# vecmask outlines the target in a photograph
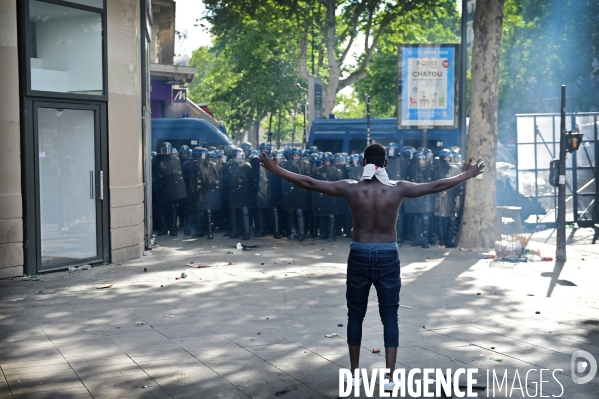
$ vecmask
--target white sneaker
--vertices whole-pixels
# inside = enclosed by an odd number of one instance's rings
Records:
[[[344,374],[344,378],[345,382],[349,385],[354,386],[354,382],[355,378],[353,376],[349,377],[349,381],[348,382],[348,378],[347,374]],[[362,382],[362,379],[360,375],[358,378],[358,386],[361,386]]]
[[[392,391],[395,387],[395,383],[391,377],[389,376],[385,376],[384,381],[384,390],[387,391]]]

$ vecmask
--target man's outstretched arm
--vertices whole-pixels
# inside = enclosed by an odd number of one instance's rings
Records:
[[[413,198],[419,197],[430,194],[433,194],[448,190],[482,173],[485,166],[479,157],[475,165],[472,163],[473,159],[471,156],[470,158],[465,171],[459,175],[449,178],[442,179],[429,183],[414,183],[403,181],[396,182],[401,189],[404,197]]]
[[[307,176],[294,173],[286,170],[280,167],[276,158],[270,158],[264,154],[260,154],[260,162],[262,166],[269,171],[279,176],[293,184],[301,188],[311,191],[321,192],[327,195],[334,196],[342,196],[344,192],[343,187],[349,184],[345,181],[340,181],[330,182],[317,180]]]

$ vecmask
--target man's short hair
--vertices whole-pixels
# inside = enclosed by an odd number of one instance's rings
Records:
[[[386,158],[386,149],[382,144],[374,143],[368,146],[367,146],[364,152],[364,159],[366,160],[366,164],[373,164],[380,167],[384,167],[384,162]]]

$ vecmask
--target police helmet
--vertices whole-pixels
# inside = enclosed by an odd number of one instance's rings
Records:
[[[349,158],[349,164],[352,166],[359,166],[359,155],[357,154],[352,154]]]
[[[319,151],[319,150],[317,146],[310,146],[308,150],[311,153],[309,154],[318,153]]]
[[[159,152],[162,155],[169,155],[173,153],[173,148],[170,142],[164,142],[160,145]]]
[[[346,155],[343,153],[336,153],[334,156],[335,165],[336,164],[345,164],[347,161]]]
[[[462,160],[461,157],[460,151],[456,149],[456,150],[451,151],[452,157],[452,162],[455,163],[461,163]]]
[[[267,142],[264,142],[260,144],[259,147],[260,152],[264,152],[266,149],[266,152],[270,153],[272,149],[272,145],[271,144]]]
[[[414,147],[403,147],[401,150],[400,155],[401,153],[401,158],[405,160],[410,160],[415,151],[413,148]]]
[[[451,161],[452,155],[451,151],[448,149],[444,149],[439,152],[439,160],[443,162],[447,162]],[[448,158],[450,159],[445,159]]]
[[[423,148],[421,152],[424,154],[427,160],[427,161],[432,162],[434,156],[432,151],[431,150],[427,148]]]
[[[208,157],[209,152],[206,148],[200,147],[196,147],[192,150],[191,154],[191,158],[196,159],[207,159]]]
[[[317,153],[314,153],[310,155],[310,162],[312,166],[321,166],[322,162],[321,158],[319,157]]]
[[[234,150],[239,149],[234,145],[230,145],[226,147],[225,147],[224,151],[224,155],[228,157],[226,158],[232,158],[232,154]]]
[[[156,151],[151,151],[151,156],[152,158],[156,157],[157,153]]]
[[[290,147],[285,147],[282,151],[283,157],[287,160],[291,160],[292,158],[291,154],[292,148]]]
[[[330,152],[324,152],[322,156],[322,161],[324,162],[329,161],[327,162],[332,162],[334,158],[333,154]]]
[[[395,143],[391,143],[387,148],[387,154],[388,158],[395,158],[400,156],[399,148]]]
[[[243,159],[245,158],[245,154],[243,150],[239,148],[237,148],[233,150],[231,154],[231,157],[237,159]]]
[[[426,154],[421,151],[419,151],[412,154],[412,160],[417,166],[422,167],[426,166],[427,162],[427,158]]]
[[[219,153],[219,151],[209,151],[209,159],[217,159],[221,157],[222,156],[222,152]]]
[[[250,155],[249,157],[252,158],[258,158],[259,156],[259,152],[256,150],[251,150]]]
[[[304,150],[302,154],[302,158],[304,159],[308,159],[309,158],[311,154],[310,153],[308,150]]]
[[[251,143],[247,142],[243,142],[241,145],[241,149],[245,151],[250,151],[252,150],[252,146]]]
[[[292,147],[290,151],[290,156],[292,160],[295,155],[296,157],[296,155],[301,157],[302,153],[301,149],[297,147]]]
[[[191,149],[186,145],[182,145],[179,150],[179,152],[183,157],[184,153],[186,156],[189,156],[191,152]]]

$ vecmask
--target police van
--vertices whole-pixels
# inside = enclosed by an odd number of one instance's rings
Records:
[[[367,142],[367,119],[322,119],[314,120],[310,129],[309,146],[317,146],[320,151],[336,153],[343,152],[350,154],[363,152]],[[417,148],[422,146],[422,129],[398,129],[397,118],[377,118],[370,120],[371,142],[387,146],[394,141],[399,147],[410,146]],[[452,149],[459,148],[459,129],[443,129],[435,128],[427,131],[427,148],[431,149],[436,157],[443,148]]]
[[[179,149],[182,145],[186,145],[191,148],[198,147],[202,147],[207,148],[213,146],[220,149],[232,144],[232,140],[226,135],[226,131],[223,126],[216,126],[208,121],[192,118],[157,118],[152,120],[152,150],[156,151],[164,141],[170,142],[174,148]]]

